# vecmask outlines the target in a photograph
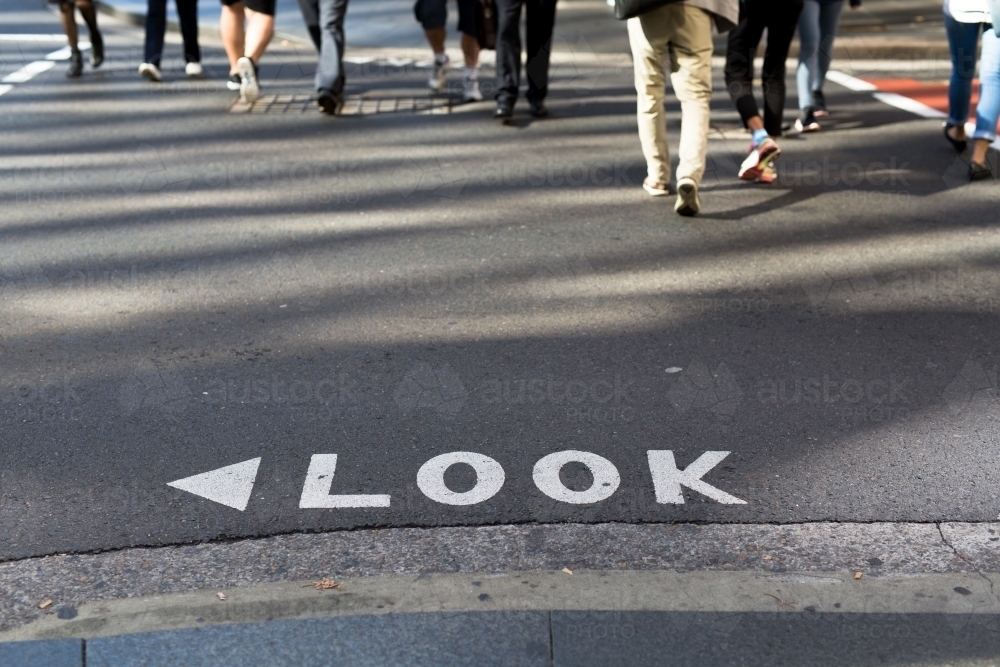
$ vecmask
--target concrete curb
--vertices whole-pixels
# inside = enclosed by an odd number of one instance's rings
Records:
[[[859,664],[854,655],[890,652],[896,659],[938,656],[952,664],[993,665],[1000,652],[994,636],[1000,624],[1000,600],[989,578],[974,573],[868,578],[849,573],[655,572],[572,572],[568,569],[557,572],[512,572],[489,576],[459,574],[351,579],[334,589],[289,583],[232,590],[97,603],[28,626],[4,637],[30,641],[0,643],[0,663],[54,667],[182,665],[192,667],[240,664],[273,665],[559,665],[651,665],[668,648],[672,664]]]
[[[511,525],[428,529],[404,528],[290,535],[188,546],[128,549],[98,554],[62,555],[28,559],[0,564],[0,585],[7,594],[0,604],[0,630],[8,632],[42,617],[76,614],[87,603],[132,597],[224,590],[260,585],[317,580],[325,576],[338,579],[444,573],[487,574],[519,571],[602,570],[736,571],[781,574],[789,572],[864,572],[865,577],[958,573],[968,574],[1000,572],[1000,524],[822,523],[781,525],[761,524],[602,524]],[[53,601],[45,610],[37,606],[47,598]]]

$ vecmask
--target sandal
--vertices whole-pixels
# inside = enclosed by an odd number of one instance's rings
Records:
[[[945,137],[958,153],[964,152],[967,146],[967,140],[959,140],[952,137],[949,132],[951,129],[957,127],[954,124],[946,123],[944,127],[944,135]]]
[[[983,180],[985,179],[992,178],[992,172],[991,167],[987,164],[981,164],[973,161],[969,163],[969,173],[971,181]]]

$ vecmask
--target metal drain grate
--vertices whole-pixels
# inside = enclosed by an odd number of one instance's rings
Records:
[[[341,114],[345,116],[373,115],[391,113],[437,114],[450,114],[454,106],[462,102],[456,97],[396,97],[351,96],[346,99]],[[318,111],[315,95],[264,95],[251,104],[244,103],[237,99],[229,106],[230,113],[305,113]]]

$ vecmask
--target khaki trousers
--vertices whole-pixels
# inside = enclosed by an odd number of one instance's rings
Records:
[[[658,183],[669,183],[671,170],[666,131],[664,55],[669,51],[671,68],[671,82],[675,93],[681,104],[681,129],[677,178],[691,178],[699,184],[705,169],[711,93],[712,20],[710,14],[702,9],[675,2],[626,21],[634,63],[635,86],[637,93],[637,116],[640,141],[646,161],[649,180]]]

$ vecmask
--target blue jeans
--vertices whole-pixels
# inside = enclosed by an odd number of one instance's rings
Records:
[[[973,78],[975,74],[978,41],[983,24],[962,23],[945,14],[944,19],[949,44],[952,68],[949,86],[949,111],[948,124],[963,126],[968,119]]]
[[[982,38],[982,52],[980,66],[980,98],[977,105],[976,118],[976,129],[973,135],[973,139],[986,139],[992,142],[997,138],[997,125],[1000,118],[1000,37],[992,30],[984,30]]]
[[[800,52],[796,78],[800,111],[814,106],[813,93],[822,89],[832,59],[833,47],[843,3],[842,1],[822,4],[814,0],[805,0],[798,24],[800,40]]]

